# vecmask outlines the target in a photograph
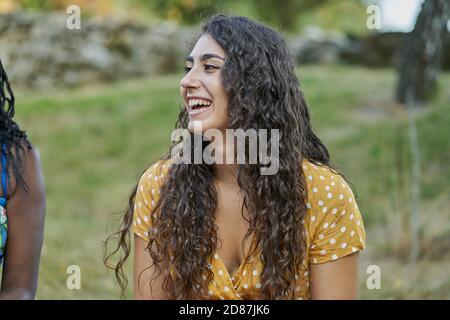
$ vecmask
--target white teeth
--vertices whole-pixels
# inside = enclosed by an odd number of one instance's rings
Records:
[[[211,102],[204,100],[196,99],[192,99],[190,100],[189,101],[189,106],[191,107],[195,105],[205,105],[209,106],[211,103]]]

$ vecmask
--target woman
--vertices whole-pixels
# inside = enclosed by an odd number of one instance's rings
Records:
[[[1,155],[0,219],[1,229],[0,262],[3,266],[0,296],[1,299],[34,299],[37,287],[40,255],[43,239],[45,208],[45,188],[38,150],[30,143],[25,132],[20,129],[13,119],[15,111],[14,107],[15,99],[6,74],[0,60],[0,133]]]
[[[166,155],[143,174],[130,199],[128,209],[123,219],[119,244],[115,251],[124,250],[125,255],[115,267],[117,277],[123,290],[127,283],[122,267],[130,251],[130,244],[126,241],[130,227],[134,232],[134,294],[137,299],[347,299],[357,298],[358,278],[358,251],[365,247],[365,234],[362,219],[351,190],[341,175],[331,169],[328,151],[311,129],[308,109],[294,71],[294,63],[285,42],[279,34],[264,26],[247,18],[215,15],[203,27],[203,32],[186,61],[185,75],[181,82],[181,96],[184,102],[177,124],[177,128],[188,128],[191,136],[199,126],[203,135],[211,128],[224,132],[228,129],[280,129],[278,171],[271,175],[261,175],[259,164],[194,164],[178,163]],[[223,157],[228,153],[236,154],[232,138],[221,143],[219,139],[210,139],[203,147],[214,143],[216,153]],[[276,143],[274,136],[268,139],[271,145]]]

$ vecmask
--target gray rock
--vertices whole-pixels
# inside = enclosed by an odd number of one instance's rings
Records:
[[[33,88],[69,87],[88,83],[94,81],[112,81],[132,77],[180,71],[188,48],[185,40],[200,33],[199,27],[181,28],[171,23],[163,23],[155,25],[145,25],[123,20],[108,18],[91,18],[82,20],[81,30],[69,30],[66,26],[66,16],[62,14],[42,14],[23,12],[0,15],[0,56],[11,79],[23,86]]]

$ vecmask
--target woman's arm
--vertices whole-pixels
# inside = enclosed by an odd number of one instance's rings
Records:
[[[40,157],[36,148],[32,147],[26,149],[25,155],[23,161],[23,178],[27,186],[27,190],[18,183],[11,183],[14,187],[8,200],[6,209],[8,217],[8,234],[2,276],[0,299],[34,299],[36,293],[38,280],[39,264],[44,231],[45,207],[45,191],[44,180],[40,162]]]
[[[311,295],[311,299],[315,300],[352,299],[358,299],[358,288],[359,278],[358,274],[359,258],[359,253],[357,252],[339,259],[335,261],[321,264],[310,264]]]
[[[152,283],[152,287],[150,287],[150,280],[153,275],[155,267],[153,266],[151,258],[146,248],[148,246],[148,242],[147,242],[135,234],[134,237],[134,286],[134,298],[140,300],[169,300],[170,298],[166,291],[163,290],[163,284],[165,273],[168,269],[167,264],[163,261],[161,265],[161,273]],[[169,280],[169,289],[170,291],[172,282]],[[156,276],[159,273],[155,273]]]

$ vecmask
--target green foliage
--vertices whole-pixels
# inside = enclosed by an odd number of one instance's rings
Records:
[[[51,1],[43,0],[16,0],[18,5],[22,8],[32,9],[37,10],[49,10],[52,8]]]
[[[150,1],[136,0],[135,2],[139,3],[143,6],[151,10],[159,16],[160,18],[175,21],[179,23],[192,24],[198,23],[208,16],[216,13],[224,9],[224,7],[226,0],[210,1],[212,0],[154,0]]]
[[[131,0],[127,1],[113,0],[100,0],[96,1],[84,0],[17,0],[18,8],[46,11],[63,11],[69,4],[79,4],[84,14],[93,15],[115,14],[126,15],[134,19],[145,22],[156,20],[170,20],[182,24],[197,24],[214,14],[219,12],[247,17],[258,20],[284,32],[294,33],[309,25],[315,25],[325,29],[332,29],[359,34],[367,32],[366,23],[367,15],[365,10],[367,3],[361,0],[348,0],[344,1],[326,0],[220,0],[216,1],[208,0]]]
[[[14,4],[17,9],[21,9],[47,12],[48,11],[56,11],[61,13],[65,13],[67,8],[72,5],[76,5],[80,7],[83,14],[89,16],[102,15],[106,15],[111,14],[113,8],[115,4],[117,6],[121,3],[116,0],[98,0],[94,1],[88,0],[16,0]]]
[[[292,31],[296,30],[298,18],[304,13],[328,2],[330,0],[251,0],[255,10],[260,16],[266,22],[276,26],[284,31]]]
[[[330,29],[330,28],[348,31],[353,31],[358,30],[354,33],[360,33],[361,30],[365,28],[365,18],[366,20],[365,6],[361,0],[334,1],[330,0],[250,0],[251,3],[259,18],[263,21],[285,32],[295,32],[307,25],[316,25],[323,28]]]

